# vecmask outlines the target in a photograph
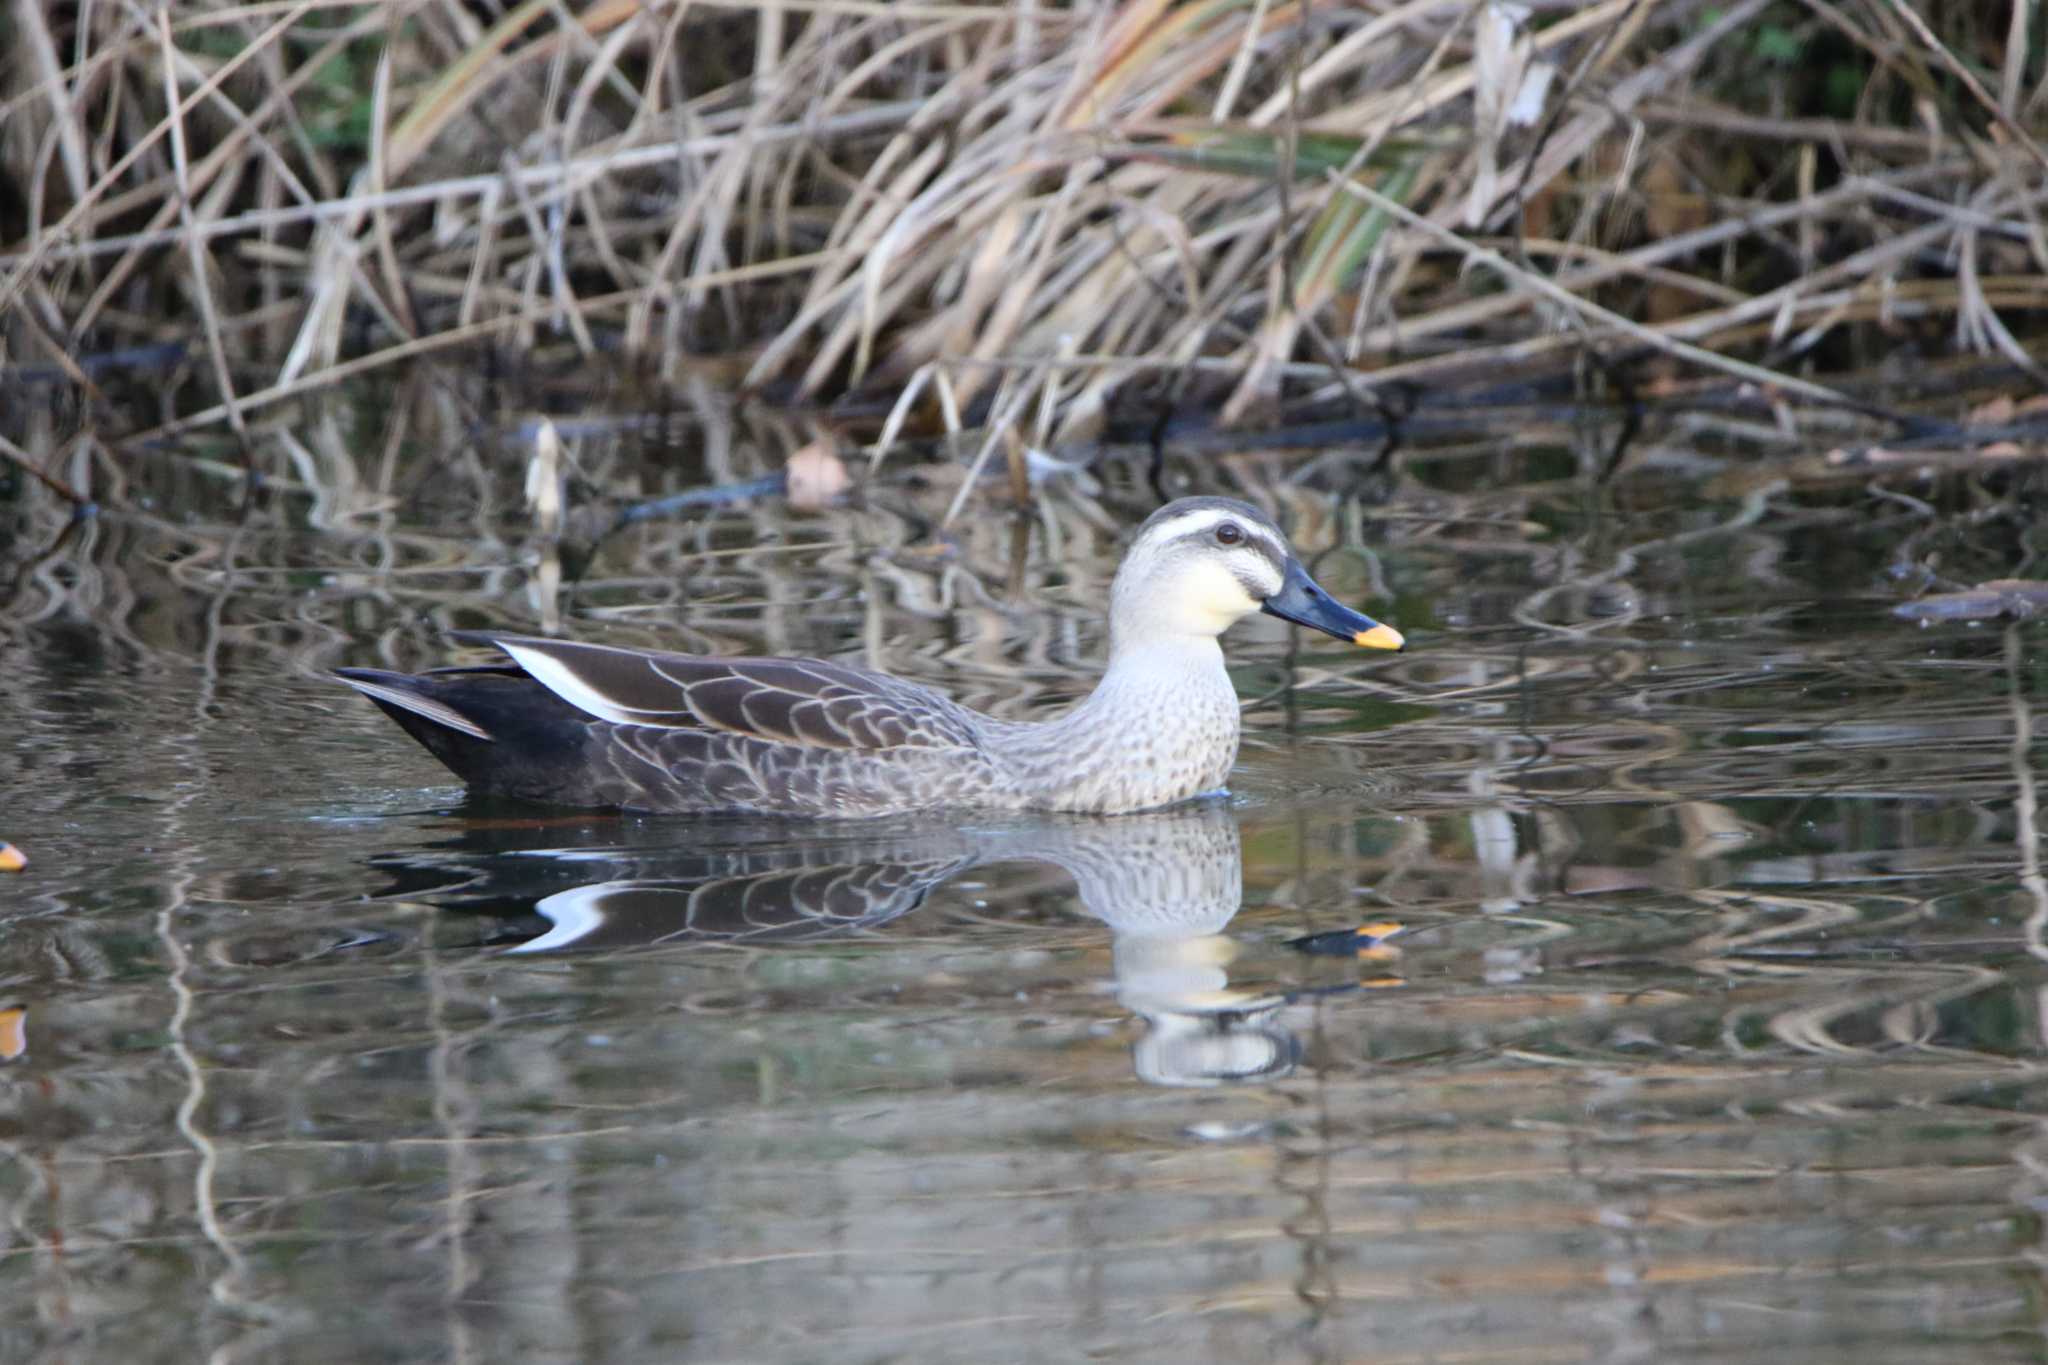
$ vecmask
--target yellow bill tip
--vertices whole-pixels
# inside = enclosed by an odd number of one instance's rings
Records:
[[[1390,626],[1383,624],[1377,624],[1371,629],[1357,633],[1354,637],[1354,644],[1361,647],[1399,651],[1405,647],[1405,640],[1401,633]]]
[[[0,872],[20,872],[28,865],[25,856],[11,844],[0,840]]]

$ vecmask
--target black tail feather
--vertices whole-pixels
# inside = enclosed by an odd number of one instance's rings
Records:
[[[576,804],[576,794],[562,790],[562,773],[583,771],[594,721],[512,665],[444,670],[414,675],[372,668],[337,668],[336,674],[366,696],[446,767],[478,792]]]

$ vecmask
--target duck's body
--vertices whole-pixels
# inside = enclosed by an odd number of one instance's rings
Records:
[[[409,675],[365,668],[340,672],[478,792],[564,805],[669,812],[760,812],[870,817],[933,808],[1033,809],[1119,813],[1166,805],[1223,786],[1239,745],[1239,706],[1216,638],[1234,620],[1260,608],[1368,646],[1400,648],[1399,634],[1335,603],[1313,584],[1262,512],[1232,500],[1192,497],[1160,509],[1141,530],[1112,587],[1110,664],[1093,694],[1066,713],[1044,723],[1005,721],[973,711],[929,688],[851,665],[808,659],[718,659],[484,632],[463,635],[499,646],[511,663]]]
[[[715,659],[524,637],[469,634],[507,650],[515,664],[410,675],[363,669],[342,673],[478,792],[565,805],[676,812],[769,811],[818,815],[886,815],[937,806],[1115,812],[1161,805],[1222,786],[1238,749],[1238,702],[1212,643],[1213,664],[1139,676],[1112,668],[1091,698],[1051,722],[1008,722],[977,713],[928,688],[848,665],[805,659]],[[661,723],[624,723],[581,709],[535,678],[556,669],[617,695],[642,687],[670,692]]]

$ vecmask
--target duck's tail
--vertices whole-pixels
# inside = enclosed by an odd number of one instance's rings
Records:
[[[592,795],[587,747],[593,722],[512,664],[440,669],[414,675],[379,669],[353,668],[335,670],[340,678],[366,696],[451,771],[478,792],[573,805],[607,804]]]

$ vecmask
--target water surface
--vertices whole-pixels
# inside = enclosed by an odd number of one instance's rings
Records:
[[[949,470],[887,470],[855,506],[810,516],[762,499],[632,529],[551,561],[518,510],[519,452],[422,418],[420,395],[317,412],[295,431],[304,478],[246,500],[226,467],[168,455],[97,521],[57,544],[62,517],[20,488],[0,505],[0,830],[32,863],[0,886],[2,1358],[303,1360],[2032,1360],[2042,1358],[2043,925],[2036,794],[2043,627],[2029,619],[1912,621],[1892,609],[1926,589],[2025,572],[2032,524],[1963,494],[1745,481],[1741,459],[1701,450],[1600,491],[1527,439],[1417,461],[1392,484],[1337,470],[1295,487],[1256,457],[1190,465],[1191,488],[1254,496],[1283,515],[1327,586],[1410,634],[1409,654],[1372,656],[1254,619],[1227,641],[1248,713],[1244,758],[1229,798],[1119,821],[996,815],[819,826],[571,814],[470,804],[429,758],[324,670],[443,662],[447,627],[502,625],[704,650],[823,654],[895,670],[1007,715],[1037,714],[1085,692],[1105,644],[1099,610],[1123,529],[1152,505],[1142,477],[1114,464],[1014,515],[994,491],[943,532]],[[797,438],[708,418],[700,427],[580,445],[572,502],[757,477]]]

